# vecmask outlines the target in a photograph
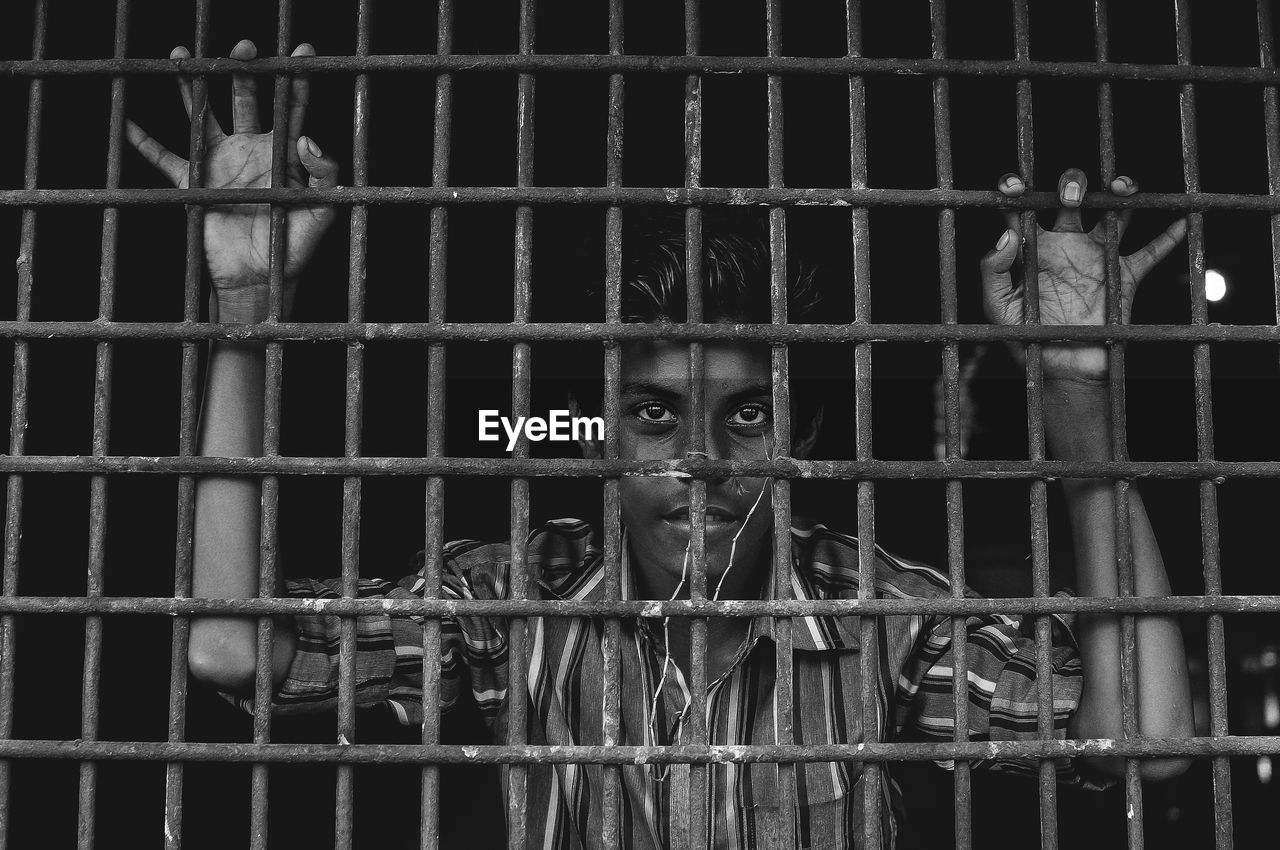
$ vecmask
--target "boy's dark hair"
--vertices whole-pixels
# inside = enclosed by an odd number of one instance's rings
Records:
[[[770,288],[771,277],[770,246],[767,217],[753,208],[705,208],[701,222],[702,252],[703,321],[718,323],[769,323],[772,319]],[[637,210],[623,220],[622,316],[624,322],[662,322],[683,323],[687,317],[686,227],[684,209],[663,208],[657,211]],[[788,322],[797,322],[813,311],[819,301],[812,270],[790,261],[787,277]],[[603,293],[603,287],[597,282],[595,292]]]
[[[771,256],[767,213],[754,207],[704,208],[701,221],[702,247],[703,322],[711,323],[771,323]],[[622,320],[631,323],[684,323],[687,318],[686,229],[684,208],[628,208],[623,217],[621,303]],[[787,290],[789,323],[800,322],[812,314],[821,299],[814,270],[788,256]],[[599,357],[582,358],[567,371],[581,376],[570,380],[569,390],[585,411],[598,414],[602,405],[602,367],[593,368],[589,379],[577,371]],[[604,318],[603,246],[587,253],[587,309],[593,312],[592,322]],[[802,381],[792,381],[793,432],[811,421],[822,404]],[[804,372],[793,353],[792,373]]]

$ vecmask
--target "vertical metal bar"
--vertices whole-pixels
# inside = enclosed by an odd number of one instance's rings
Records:
[[[1208,343],[1195,343],[1193,358],[1198,460],[1213,460],[1214,452],[1210,348]],[[1216,484],[1209,479],[1200,482],[1200,519],[1206,595],[1221,595],[1222,588]],[[1208,619],[1208,651],[1212,734],[1227,735],[1225,672],[1225,638],[1222,614],[1209,614]],[[1205,288],[1204,232],[1202,212],[1192,211],[1187,214],[1192,325],[1208,324],[1208,312]],[[1180,89],[1180,121],[1183,155],[1184,182],[1188,193],[1200,192],[1199,160],[1194,85],[1186,82]],[[1215,842],[1218,848],[1232,847],[1232,800],[1229,759],[1216,756],[1214,763]],[[1177,27],[1177,60],[1179,65],[1191,65],[1190,9],[1187,0],[1175,0]]]
[[[1221,616],[1216,627],[1218,633],[1215,646],[1212,630],[1209,656],[1211,733],[1215,737],[1228,735],[1226,709],[1225,664]],[[1280,109],[1277,86],[1271,85],[1263,87],[1264,122],[1267,153],[1269,193],[1274,196],[1280,195]],[[1272,69],[1276,68],[1272,5],[1268,0],[1257,0],[1257,15],[1261,68]],[[1277,321],[1280,325],[1280,213],[1271,215],[1272,261]],[[1218,848],[1230,847],[1231,829],[1230,797],[1227,793],[1225,817],[1219,813],[1217,820]],[[1225,788],[1229,777],[1229,761],[1225,758],[1214,758],[1215,790],[1219,787],[1219,776]],[[1221,591],[1220,577],[1214,593]],[[1214,618],[1210,617],[1210,628],[1214,629]],[[1215,813],[1222,806],[1216,804]]]
[[[691,692],[691,716],[687,729],[689,738],[697,746],[708,742],[706,658],[707,642],[707,622],[705,618],[692,618],[689,623],[689,688]],[[677,798],[676,787],[671,790],[670,811],[675,818],[681,804],[687,805],[688,821],[687,846],[695,850],[706,847],[708,835],[709,772],[706,765],[688,765],[687,804]],[[703,279],[702,210],[696,206],[686,209],[686,260],[687,324],[700,324],[703,320]],[[702,160],[702,75],[696,73],[685,76],[685,186],[692,188],[701,186]],[[690,512],[691,525],[689,599],[695,603],[706,599],[705,531],[706,480],[696,479],[692,482]],[[687,450],[693,453],[705,453],[704,345],[692,342],[689,346],[689,437]],[[699,55],[701,24],[699,0],[685,0],[685,53],[690,56]]]
[[[1228,735],[1226,705],[1225,664],[1221,616],[1216,623],[1216,641],[1214,618],[1210,618],[1210,642],[1209,663],[1210,685],[1210,733],[1215,737]],[[1271,196],[1280,196],[1280,108],[1277,85],[1263,87],[1263,106],[1268,169],[1268,188]],[[1216,828],[1217,848],[1231,847],[1232,827],[1229,790],[1224,804],[1219,788],[1229,788],[1229,759],[1214,758],[1214,771]],[[1269,0],[1257,0],[1257,17],[1261,67],[1272,70],[1276,67],[1272,4]],[[1271,215],[1272,262],[1277,324],[1280,324],[1280,213]],[[1220,576],[1212,592],[1206,581],[1206,593],[1221,591]]]
[[[253,733],[255,745],[269,743],[273,683],[272,668],[274,625],[272,617],[261,617],[258,621]],[[277,475],[264,475],[262,481],[262,497],[259,596],[266,599],[275,595],[278,582],[277,563],[279,479]],[[279,456],[280,436],[280,404],[283,352],[281,342],[272,341],[267,344],[265,367],[263,457]],[[287,254],[284,206],[272,204],[271,209],[271,230],[268,284],[268,323],[277,323],[281,318],[284,296],[284,270]],[[290,92],[290,73],[278,73],[275,78],[273,112],[272,187],[285,187],[288,150],[287,111]],[[268,838],[268,767],[259,762],[252,767],[251,845],[254,850],[266,850]],[[279,0],[276,52],[280,57],[290,55],[292,0]]]
[[[958,323],[958,304],[954,209],[941,209],[938,215],[941,316],[944,326]],[[962,459],[959,389],[959,343],[950,339],[943,346],[945,456],[948,461]],[[946,498],[949,576],[953,598],[963,598],[966,586],[963,533],[963,489],[961,480],[948,480],[946,484]],[[950,189],[954,186],[951,141],[951,117],[948,77],[935,77],[932,83],[936,171],[939,189]],[[956,616],[952,621],[954,741],[968,742],[968,670],[966,617]],[[957,759],[954,763],[954,829],[957,847],[966,850],[971,846],[972,812],[970,762]],[[947,59],[946,0],[931,0],[931,56],[935,59]]]
[[[103,631],[101,617],[90,615],[85,622],[80,739],[88,741],[96,740],[98,735],[101,662]],[[90,481],[89,545],[85,596],[96,597],[103,593],[107,502],[107,475],[94,474]],[[92,454],[98,457],[108,454],[112,379],[112,343],[102,340],[96,346],[93,407]],[[106,206],[103,211],[99,292],[99,320],[111,321],[114,311],[119,208]],[[97,778],[95,761],[81,761],[79,768],[77,847],[88,850],[94,845]],[[125,78],[114,76],[111,88],[112,99],[109,120],[106,189],[119,188],[121,168],[121,140],[124,118]],[[117,0],[113,56],[119,60],[126,56],[129,0]]]
[[[423,623],[422,697],[423,701],[422,742],[426,745],[437,744],[440,737],[441,620],[429,616]],[[441,591],[444,497],[444,479],[438,475],[427,479],[425,513],[424,599],[439,598]],[[445,321],[447,276],[448,212],[446,206],[433,206],[430,211],[429,240],[428,319],[435,326]],[[445,449],[446,350],[443,342],[428,344],[428,371],[427,458],[443,457]],[[434,111],[432,186],[448,186],[449,176],[452,105],[451,74],[437,74]],[[424,850],[435,850],[438,844],[439,822],[439,765],[425,764],[422,768],[420,811],[420,847]],[[437,54],[446,55],[452,51],[453,0],[439,0],[437,26]]]
[[[1134,593],[1134,570],[1132,557],[1128,481],[1118,478],[1114,483],[1114,555],[1117,568],[1118,594],[1126,598]],[[1125,391],[1125,346],[1122,341],[1109,344],[1109,378],[1111,413],[1111,458],[1118,461],[1128,460]],[[1128,740],[1137,736],[1136,639],[1135,619],[1131,614],[1121,616],[1121,713],[1123,734]],[[1119,235],[1115,211],[1104,212],[1106,237],[1104,266],[1107,298],[1107,321],[1111,324],[1123,323],[1123,311],[1118,243]],[[1102,184],[1108,188],[1117,175],[1111,88],[1109,81],[1101,81],[1098,86],[1099,139]],[[1141,847],[1143,842],[1143,802],[1138,759],[1125,759],[1126,807],[1130,846]],[[1107,0],[1095,0],[1095,57],[1100,64],[1109,61]]]
[[[883,621],[873,617],[860,617],[861,735],[864,742],[878,742],[884,737],[888,694],[882,694],[879,664],[879,636],[884,630]],[[874,599],[876,582],[874,480],[857,481],[857,516],[859,571],[858,601]],[[856,343],[854,349],[855,432],[855,456],[859,461],[873,458],[872,403],[872,351],[870,343]],[[855,324],[869,324],[871,320],[871,298],[869,212],[866,207],[855,207],[851,213],[854,288]],[[851,188],[867,188],[866,101],[864,79],[852,74],[849,80],[850,167]],[[886,780],[881,774],[886,768],[875,762],[863,762],[863,844],[867,847],[881,847],[882,793]],[[846,42],[848,57],[860,57],[862,48],[861,0],[846,0]]]
[[[604,693],[602,741],[606,747],[621,744],[620,667],[621,626],[618,618],[607,618],[602,648]],[[621,536],[619,480],[611,477],[604,482],[604,539],[605,599],[613,601],[621,599]],[[607,324],[621,323],[622,207],[610,206],[606,212],[606,293],[605,317]],[[609,80],[606,141],[606,182],[609,187],[622,186],[624,97],[624,79],[622,74],[611,74]],[[605,423],[605,456],[611,459],[619,457],[618,430],[621,359],[617,342],[607,342],[605,346],[605,366],[603,408]],[[621,768],[616,765],[605,765],[602,812],[604,845],[607,850],[615,850],[630,843],[630,836],[621,836]],[[624,52],[623,0],[609,0],[609,55],[620,55]]]
[[[7,481],[3,573],[3,595],[18,596],[19,562],[22,529],[23,477],[17,474],[10,474]],[[14,343],[14,352],[9,453],[16,457],[24,453],[27,424],[29,376],[29,342],[18,338]],[[34,255],[36,235],[36,208],[24,207],[22,211],[19,252],[17,260],[17,290],[15,318],[19,321],[30,320],[34,272]],[[13,615],[0,616],[0,740],[11,739],[13,720],[16,622]],[[26,148],[23,184],[25,189],[36,189],[39,157],[40,131],[43,107],[43,78],[35,76],[28,83],[28,110],[25,142]],[[10,770],[8,760],[0,762],[0,850],[8,846]],[[37,60],[44,59],[48,9],[45,0],[36,0],[31,58]]]
[[[507,744],[517,745],[527,743],[528,673],[527,620],[513,617],[509,627],[509,679]],[[513,478],[511,484],[511,560],[510,599],[526,598],[528,584],[527,541],[529,529],[529,483],[527,478]],[[531,312],[533,208],[523,204],[515,210],[515,266],[513,304],[513,323],[528,323]],[[517,82],[517,185],[523,188],[534,184],[534,109],[535,79],[532,73],[520,73]],[[527,806],[527,766],[511,765],[508,769],[509,818],[508,845],[512,850],[526,847],[528,811]],[[530,342],[513,343],[512,416],[528,416],[530,408],[532,355]],[[536,0],[520,0],[519,49],[521,55],[531,55],[535,49]],[[521,436],[512,457],[528,458],[529,448],[527,436]]]
[[[1040,597],[1049,595],[1047,524],[1047,485],[1045,479],[1034,479],[1030,486],[1033,578],[1034,595]],[[1041,350],[1040,343],[1029,343],[1026,348],[1028,427],[1030,461],[1037,462],[1045,460]],[[1039,737],[1048,739],[1053,737],[1053,700],[1050,656],[1051,624],[1048,616],[1038,615],[1035,624],[1037,647],[1036,666]],[[1017,80],[1017,124],[1019,166],[1028,190],[1034,185],[1034,145],[1031,86],[1029,78]],[[1038,324],[1040,319],[1036,251],[1036,216],[1029,210],[1023,216],[1025,287],[1024,297],[1027,324]],[[1052,760],[1040,760],[1039,781],[1042,848],[1057,848],[1056,802],[1056,778]],[[1026,0],[1013,0],[1015,59],[1029,61],[1029,22]]]
[[[1280,195],[1280,109],[1277,86],[1272,85],[1263,87],[1264,119],[1270,195]],[[1272,4],[1266,0],[1257,0],[1257,16],[1260,53],[1260,67],[1271,70],[1276,67],[1274,52],[1274,36],[1272,16]],[[1280,213],[1271,215],[1271,233],[1274,283],[1277,323],[1280,324]]]
[[[185,737],[190,618],[177,616],[173,623],[170,666],[168,742],[181,742]],[[178,477],[178,493],[174,591],[175,598],[190,598],[192,590],[195,476],[183,475]],[[183,313],[184,321],[194,323],[200,316],[199,298],[203,263],[203,227],[205,208],[200,205],[188,205],[186,212],[186,244]],[[179,456],[193,456],[197,449],[197,394],[198,342],[184,339],[182,346],[179,424]],[[166,850],[179,850],[182,842],[183,766],[182,762],[168,762],[166,766],[166,782],[164,835]],[[207,95],[206,79],[201,75],[193,80],[193,116],[189,125],[189,187],[203,186],[205,141],[201,119]],[[196,57],[205,57],[208,43],[211,0],[197,0],[193,50]]]
[[[346,476],[343,481],[342,544],[342,595],[348,599],[358,596],[362,485],[360,476]],[[338,744],[350,744],[356,740],[355,696],[356,688],[356,617],[342,617],[340,626],[339,683],[337,728]],[[364,322],[367,267],[368,206],[358,203],[351,209],[348,299],[348,322]],[[345,383],[345,457],[359,457],[362,451],[364,344],[358,340],[348,341]],[[353,186],[368,186],[368,146],[370,95],[370,76],[362,72],[355,79],[353,146]],[[349,850],[353,841],[354,767],[348,764],[338,764],[336,775],[335,848]],[[361,0],[358,10],[356,55],[367,56],[370,48],[371,0]]]
[[[777,616],[774,620],[775,648],[775,744],[801,743],[795,735],[792,619]],[[790,480],[776,479],[771,483],[774,519],[773,595],[780,600],[791,598],[791,529],[792,521]],[[771,347],[771,380],[774,415],[773,455],[790,455],[792,443],[791,403],[788,347],[784,344]],[[786,214],[782,206],[769,209],[770,252],[771,322],[785,325],[788,321]],[[768,137],[768,179],[770,188],[781,188],[785,185],[784,164],[784,109],[782,77],[772,73],[767,79]],[[779,844],[799,842],[796,826],[797,776],[794,762],[777,765],[777,785],[780,798]],[[767,52],[770,57],[781,56],[781,0],[769,0],[766,11]]]

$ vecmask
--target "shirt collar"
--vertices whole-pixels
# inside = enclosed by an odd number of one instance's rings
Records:
[[[822,615],[805,615],[791,618],[793,650],[806,651],[824,651],[857,650],[860,645],[856,627],[857,617],[853,614],[846,616]],[[604,599],[606,570],[602,553],[597,552],[591,573],[568,594],[557,593],[549,587],[542,585],[559,598],[583,601],[600,601]],[[805,537],[792,534],[792,556],[789,573],[792,598],[803,602],[828,598],[807,578],[799,567],[800,549],[806,542]],[[635,587],[630,562],[627,535],[624,527],[622,538],[620,597],[624,602],[635,598]],[[762,636],[776,641],[776,622],[773,617],[763,616],[754,618],[748,640],[753,643]],[[771,600],[776,599],[771,582],[767,582],[762,599]]]

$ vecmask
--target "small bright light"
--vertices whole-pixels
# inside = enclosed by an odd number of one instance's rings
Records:
[[[1225,296],[1227,283],[1225,277],[1220,271],[1213,269],[1208,269],[1205,275],[1206,297],[1208,301],[1215,302],[1219,301]]]
[[[1256,766],[1258,779],[1261,784],[1269,784],[1273,775],[1273,769],[1272,762],[1269,756],[1264,755],[1259,758]]]

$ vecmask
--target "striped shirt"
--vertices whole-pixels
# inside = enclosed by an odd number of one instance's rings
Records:
[[[707,688],[707,728],[711,744],[844,744],[898,740],[953,741],[952,649],[950,616],[904,615],[877,618],[873,729],[864,725],[861,646],[857,616],[795,616],[793,623],[793,730],[785,740],[777,732],[774,627],[772,618],[755,618],[729,669]],[[709,848],[861,848],[865,794],[880,795],[882,846],[894,846],[898,790],[883,769],[873,788],[859,762],[796,764],[796,799],[782,800],[777,766],[771,763],[717,764],[707,767],[706,829]],[[603,620],[583,618],[529,618],[528,743],[536,745],[603,745]],[[975,741],[1037,738],[1035,642],[1018,616],[968,616],[968,738]],[[620,659],[621,744],[664,745],[692,743],[685,721],[691,701],[685,679],[673,664],[661,689],[665,660],[660,619],[623,620]],[[468,616],[442,622],[441,707],[449,710],[468,687],[497,744],[505,741],[509,676],[507,626],[500,618]],[[422,723],[422,618],[369,615],[358,619],[356,704],[385,706],[404,724]],[[527,786],[528,846],[554,848],[602,847],[603,769],[600,765],[530,764]],[[603,600],[605,568],[589,524],[558,519],[531,533],[527,548],[531,599]],[[688,766],[623,765],[620,846],[643,848],[684,846],[689,815],[680,792],[688,788]],[[797,520],[792,529],[792,596],[797,599],[856,599],[859,583],[857,539]],[[337,700],[339,617],[318,615],[297,618],[298,649],[288,675],[274,699],[280,713],[334,709]],[[463,540],[445,546],[443,595],[455,599],[502,599],[508,596],[510,546]],[[952,595],[946,575],[876,548],[876,598],[932,598]],[[1054,735],[1060,739],[1081,695],[1081,665],[1068,621],[1055,617],[1052,663]],[[425,590],[420,552],[417,572],[398,581],[360,580],[360,597],[415,598]],[[295,598],[336,598],[341,581],[289,581],[288,595]],[[986,760],[975,766],[1034,774],[1033,762]],[[792,807],[795,835],[787,841],[778,832],[785,806]],[[1065,758],[1057,766],[1061,781],[1086,783]],[[633,585],[623,545],[622,598],[633,598]]]

